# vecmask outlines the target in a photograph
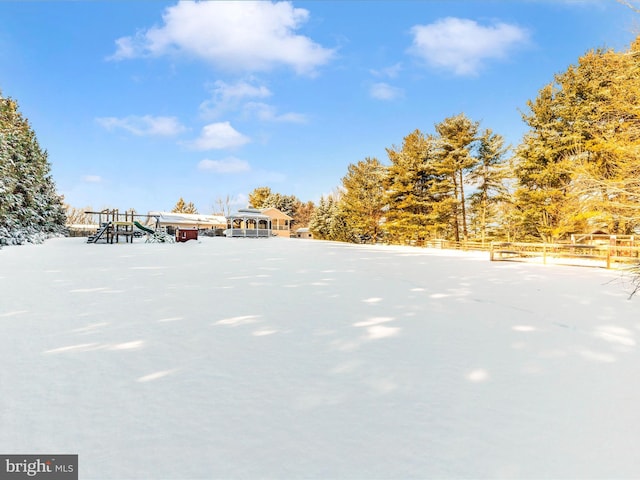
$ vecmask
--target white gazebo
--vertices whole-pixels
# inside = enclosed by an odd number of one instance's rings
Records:
[[[272,227],[271,218],[267,215],[263,214],[260,210],[251,208],[240,209],[227,217],[227,228],[224,232],[225,237],[236,237],[267,238],[272,235]]]

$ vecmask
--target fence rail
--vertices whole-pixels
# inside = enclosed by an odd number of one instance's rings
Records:
[[[515,261],[537,260],[545,264],[549,262],[557,263],[576,264],[609,268],[614,268],[618,266],[640,263],[640,247],[636,246],[575,244],[520,243],[506,242],[495,242],[490,245],[490,261],[508,260]]]

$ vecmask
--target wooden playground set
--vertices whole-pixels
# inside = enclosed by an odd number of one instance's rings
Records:
[[[140,215],[131,210],[119,213],[118,209],[107,209],[100,211],[88,211],[83,213],[97,216],[97,221],[98,227],[95,233],[87,238],[87,243],[106,243],[108,244],[119,243],[122,238],[125,243],[132,243],[135,237],[145,237],[145,242],[150,243],[174,243],[176,239],[159,226],[157,217],[153,215]],[[148,225],[150,218],[155,218],[155,226],[152,227]],[[181,239],[183,236],[186,240],[186,235],[182,235],[177,241],[187,241]],[[140,220],[144,220],[147,225],[143,224]]]

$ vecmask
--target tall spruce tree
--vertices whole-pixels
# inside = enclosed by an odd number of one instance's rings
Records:
[[[332,197],[326,198],[322,196],[317,207],[315,209],[311,217],[309,224],[309,228],[315,238],[325,240],[330,238],[330,225]]]
[[[348,172],[342,180],[343,193],[340,200],[340,205],[346,224],[351,231],[353,238],[359,241],[376,243],[381,235],[381,221],[385,213],[386,202],[384,185],[385,167],[375,158],[367,158],[362,161],[348,166]]]
[[[47,152],[42,150],[28,121],[20,112],[16,100],[4,97],[0,94],[0,244],[20,244],[26,241],[39,242],[48,236],[65,233],[65,225],[66,217],[62,197],[56,193],[56,188],[51,176]]]
[[[317,239],[349,242],[353,242],[354,238],[352,230],[347,224],[346,217],[340,206],[340,193],[336,192],[326,198],[322,196],[318,206],[314,211],[310,221],[310,230]]]

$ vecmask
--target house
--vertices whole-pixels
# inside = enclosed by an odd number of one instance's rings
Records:
[[[149,212],[149,222],[153,224],[155,220],[155,228],[164,227],[171,235],[178,228],[186,229],[188,228],[200,230],[211,230],[223,232],[227,225],[227,220],[224,216],[216,215],[208,215],[192,214],[169,212]]]
[[[272,228],[273,233],[279,237],[290,238],[291,234],[291,223],[293,218],[278,209],[274,207],[270,207],[263,209],[261,209],[261,213],[268,216],[271,220]]]

